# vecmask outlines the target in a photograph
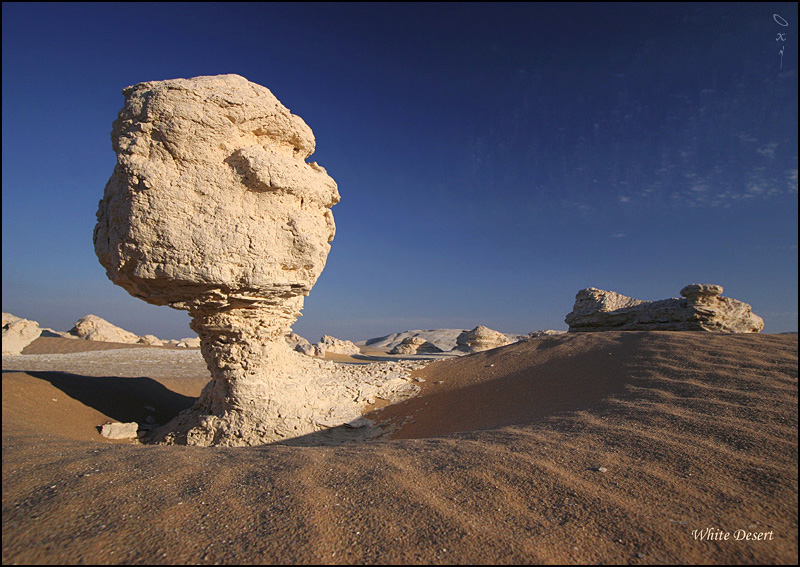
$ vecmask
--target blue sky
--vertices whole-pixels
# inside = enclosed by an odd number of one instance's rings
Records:
[[[148,305],[109,282],[93,251],[92,236],[97,206],[115,162],[108,133],[123,102],[122,88],[144,81],[233,73],[266,87],[314,130],[317,160],[337,182],[343,199],[333,210],[338,230],[327,264],[294,329],[314,342],[323,333],[354,340],[418,328],[470,328],[482,324],[507,333],[562,328],[579,289],[592,286],[647,300],[675,297],[686,283],[720,283],[728,296],[748,302],[766,321],[765,332],[797,331],[798,278],[797,7],[795,3],[684,4],[417,4],[146,3],[36,4],[3,3],[2,310],[64,331],[89,312],[136,333],[169,338],[192,336],[186,312]]]

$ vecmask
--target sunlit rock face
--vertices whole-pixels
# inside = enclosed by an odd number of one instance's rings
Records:
[[[273,311],[277,320],[271,325],[276,331],[288,327],[300,311],[302,302],[323,269],[336,228],[330,208],[340,200],[336,185],[321,166],[303,161],[315,151],[313,132],[300,118],[291,114],[268,90],[235,74],[143,83],[124,89],[125,104],[113,126],[112,143],[118,160],[99,207],[94,238],[96,253],[112,281],[150,303],[189,310],[193,314],[245,308],[263,308]]]
[[[336,184],[321,166],[304,161],[315,151],[314,135],[302,119],[290,113],[269,90],[235,74],[141,83],[124,89],[125,103],[112,127],[112,143],[118,161],[100,202],[94,234],[95,251],[109,278],[133,295],[153,304],[188,310],[213,379],[195,406],[195,416],[184,419],[169,440],[201,444],[254,444],[315,428],[310,423],[276,424],[280,411],[293,420],[299,403],[287,399],[298,394],[283,383],[291,378],[275,370],[295,360],[284,338],[299,315],[305,298],[323,270],[336,228],[330,208],[340,200]]]
[[[577,293],[573,311],[566,316],[565,321],[569,326],[569,331],[639,330],[712,331],[733,333],[760,332],[764,326],[763,319],[752,313],[750,305],[734,299],[721,296],[722,286],[710,284],[690,284],[681,290],[682,299],[674,298],[649,302],[628,297],[612,291],[606,291],[595,288],[586,288]]]
[[[480,325],[470,331],[464,331],[456,338],[457,345],[455,350],[468,353],[473,353],[491,349],[506,345],[511,342],[505,334]]]
[[[2,313],[2,355],[16,355],[21,354],[22,350],[41,335],[42,331],[37,322],[20,318],[9,313]]]

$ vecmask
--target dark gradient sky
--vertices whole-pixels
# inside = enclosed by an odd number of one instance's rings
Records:
[[[684,285],[695,282],[723,284],[726,295],[748,302],[766,320],[766,332],[797,331],[797,108],[797,5],[793,3],[683,4],[410,4],[140,3],[110,4],[3,4],[3,310],[63,331],[90,312],[134,332],[167,338],[191,336],[186,313],[147,305],[109,282],[94,255],[91,239],[97,205],[115,161],[109,138],[111,124],[123,103],[122,88],[143,81],[233,73],[265,86],[314,130],[318,144],[314,157],[338,183],[343,201],[333,209],[338,231],[326,266],[294,330],[314,341],[323,333],[354,340],[415,328],[472,328],[480,323],[508,333],[561,328],[579,289],[593,286],[648,300],[675,297]]]

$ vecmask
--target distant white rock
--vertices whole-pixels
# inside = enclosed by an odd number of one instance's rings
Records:
[[[527,338],[530,339],[536,338],[544,336],[549,336],[565,334],[567,333],[567,331],[553,330],[540,330],[536,331],[533,331],[528,334]]]
[[[473,353],[491,349],[510,344],[512,341],[504,334],[480,325],[469,331],[463,331],[457,338],[456,350],[467,353]]]
[[[413,337],[407,337],[398,345],[388,352],[391,354],[401,354],[405,355],[428,354],[436,354],[443,353],[444,351],[432,343],[419,336],[415,336]]]
[[[154,335],[148,334],[149,335],[144,335],[139,338],[138,344],[142,344],[154,346],[162,346],[163,342]]]
[[[695,284],[686,285],[680,292],[682,297],[653,301],[647,301],[631,298],[612,291],[588,288],[579,291],[572,311],[564,318],[571,332],[619,330],[669,331],[706,331],[732,333],[760,332],[764,326],[763,319],[752,312],[750,305],[738,300],[721,296],[724,287],[714,284]]]
[[[450,352],[453,354],[464,354],[464,351],[454,350],[457,345],[457,337],[463,333],[470,332],[462,329],[430,329],[426,330],[411,330],[394,333],[380,337],[373,338],[355,343],[363,346],[381,349],[392,350],[402,343],[407,338],[419,337],[430,343],[444,352]],[[504,334],[510,344],[517,341],[527,339],[527,335],[508,334]]]
[[[180,348],[200,348],[201,344],[199,336],[194,338],[184,338],[177,341],[176,346]]]
[[[308,340],[296,333],[292,332],[285,336],[285,339],[288,345],[295,351],[297,345],[307,345],[311,343]]]
[[[351,355],[360,353],[359,347],[352,342],[347,340],[342,340],[325,334],[317,344],[324,347],[326,352],[330,352],[340,354]]]
[[[343,340],[327,335],[323,335],[317,344],[311,344],[307,342],[298,342],[295,346],[295,350],[309,356],[324,357],[326,353],[331,353],[349,355],[360,354],[360,348],[351,341]]]
[[[116,326],[97,316],[90,314],[77,321],[75,325],[68,333],[83,340],[99,341],[133,344],[139,343],[140,337],[133,333]]]
[[[42,332],[37,322],[24,319],[15,316],[9,313],[2,313],[2,355],[17,355],[34,340],[40,336]]]
[[[407,338],[418,337],[433,344],[443,351],[451,351],[456,345],[456,338],[464,330],[460,329],[431,329],[427,330],[410,330],[402,332],[398,332],[380,337],[372,338],[362,342],[357,343],[369,347],[391,350],[398,346]]]

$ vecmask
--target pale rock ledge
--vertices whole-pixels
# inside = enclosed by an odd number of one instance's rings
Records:
[[[723,286],[708,284],[690,284],[681,290],[682,299],[674,298],[655,301],[645,301],[627,297],[612,291],[606,291],[595,288],[587,288],[579,291],[572,312],[565,317],[570,332],[585,331],[631,330],[694,331],[711,331],[733,333],[760,332],[764,326],[763,319],[752,313],[750,305],[734,299],[721,296]]]

